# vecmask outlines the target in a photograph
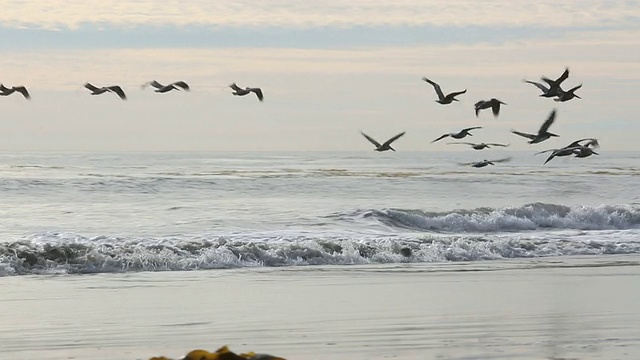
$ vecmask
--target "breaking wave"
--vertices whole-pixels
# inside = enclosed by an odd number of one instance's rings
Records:
[[[263,267],[392,263],[419,263],[492,260],[501,259],[577,255],[640,254],[640,232],[615,230],[578,233],[574,231],[548,234],[533,233],[530,237],[526,233],[491,235],[472,235],[468,234],[448,235],[436,234],[368,235],[324,233],[306,234],[236,234],[228,236],[214,236],[210,238],[174,239],[87,237],[71,234],[47,233],[18,241],[0,244],[0,276],[35,274],[72,274],[118,272],[163,271],[180,271],[250,267]]]
[[[640,206],[628,205],[572,206],[538,203],[517,207],[493,208],[478,208],[470,210],[456,210],[448,212],[428,212],[417,210],[394,209],[357,211],[349,214],[340,214],[333,216],[346,221],[374,221],[389,227],[420,231],[463,233],[478,233],[513,232],[544,229],[606,230],[621,229],[640,229]]]

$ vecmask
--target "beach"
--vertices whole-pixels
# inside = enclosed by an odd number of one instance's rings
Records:
[[[252,351],[268,353],[292,359],[545,359],[553,357],[571,359],[637,359],[640,355],[640,286],[640,256],[624,255],[599,259],[574,257],[437,264],[406,264],[265,268],[201,271],[49,276],[18,276],[1,278],[0,309],[0,351],[5,359],[37,359],[41,360],[90,359],[111,360],[146,359],[158,354],[178,358],[191,349],[201,348],[212,350],[225,344],[237,352]]]
[[[637,193],[628,193],[637,184],[637,153],[615,153],[587,159],[560,159],[542,168],[539,159],[529,153],[511,152],[512,163],[480,169],[459,165],[475,159],[472,153],[174,153],[6,153],[0,171],[3,205],[0,210],[0,359],[66,360],[70,359],[135,360],[161,355],[176,359],[193,349],[214,350],[226,344],[234,351],[268,353],[292,360],[341,359],[640,359],[640,266],[640,205]]]

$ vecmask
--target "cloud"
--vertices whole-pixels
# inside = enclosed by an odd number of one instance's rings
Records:
[[[4,0],[0,20],[2,26],[55,29],[76,29],[86,24],[129,26],[148,25],[173,25],[182,26],[193,25],[245,27],[259,27],[268,26],[301,28],[371,26],[472,26],[537,27],[637,27],[640,19],[640,5],[638,1],[616,1],[606,0],[572,1],[541,0],[524,4],[520,1],[500,0],[487,1],[463,0],[450,1],[434,0],[400,0],[392,1],[366,0],[328,0],[317,2],[286,0],[255,1],[251,0],[224,1],[196,0],[186,2],[179,0],[138,0],[89,1],[83,0],[52,0],[45,3],[14,0]]]
[[[0,65],[4,70],[3,81],[33,83],[50,89],[73,88],[89,80],[127,81],[134,86],[160,74],[171,77],[180,76],[205,80],[204,87],[209,86],[207,81],[218,87],[241,76],[246,77],[271,76],[286,76],[304,73],[338,75],[361,74],[420,77],[428,73],[446,77],[487,78],[516,76],[519,81],[523,76],[538,77],[541,71],[560,70],[565,66],[575,67],[588,76],[628,81],[640,79],[640,65],[637,61],[637,50],[640,46],[640,31],[611,31],[607,32],[575,32],[563,37],[547,40],[512,41],[501,44],[441,44],[400,47],[376,46],[345,49],[224,48],[171,48],[129,49],[4,51],[0,60]]]

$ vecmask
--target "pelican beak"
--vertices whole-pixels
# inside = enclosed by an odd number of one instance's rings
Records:
[[[583,99],[578,95],[574,94],[575,97],[579,99]]]

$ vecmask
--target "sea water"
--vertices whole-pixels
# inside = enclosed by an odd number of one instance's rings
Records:
[[[265,153],[261,152],[211,153],[180,152],[134,153],[0,153],[0,276],[32,274],[70,274],[153,271],[191,271],[228,268],[366,264],[479,262],[489,260],[579,256],[591,256],[595,263],[608,256],[640,253],[640,153],[598,151],[600,155],[582,159],[570,157],[556,158],[544,166],[546,155],[534,155],[534,151],[473,150],[457,152],[309,152]],[[508,157],[512,160],[481,168],[469,167],[469,162]]]

